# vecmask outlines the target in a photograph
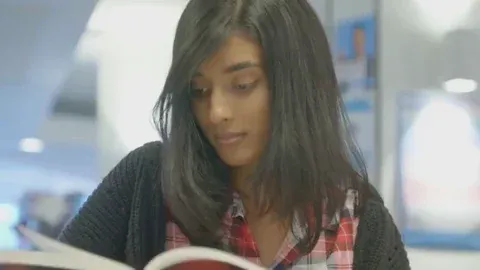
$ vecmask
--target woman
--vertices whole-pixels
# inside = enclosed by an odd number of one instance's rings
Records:
[[[234,253],[262,265],[276,269],[309,267],[316,269],[409,269],[407,257],[397,229],[377,193],[370,189],[362,160],[345,127],[347,122],[337,84],[327,40],[319,20],[306,0],[191,0],[180,19],[175,39],[172,64],[162,93],[156,107],[156,117],[163,143],[150,143],[132,152],[117,165],[103,181],[61,236],[62,241],[140,268],[156,254],[179,246],[196,245],[213,247]],[[198,265],[189,265],[190,269],[200,269]]]

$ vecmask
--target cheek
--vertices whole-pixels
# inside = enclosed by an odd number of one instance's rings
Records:
[[[193,112],[194,119],[200,129],[204,132],[208,124],[208,116],[201,104],[196,104],[192,102],[191,109],[192,107],[192,114]]]
[[[270,99],[269,92],[266,88],[258,93],[250,103],[251,108],[249,117],[248,118],[251,123],[255,123],[255,133],[259,136],[267,136],[268,130],[270,123]]]
[[[250,150],[250,154],[254,156],[250,158],[257,159],[262,155],[270,137],[270,102],[269,93],[267,93],[258,97],[251,105],[255,105],[255,109],[251,111],[252,113],[249,118],[250,123],[251,127],[252,135],[250,142]]]
[[[264,133],[267,133],[269,127],[270,121],[270,104],[266,103],[260,107],[256,114],[257,123],[257,127],[259,131],[262,135],[267,135]]]

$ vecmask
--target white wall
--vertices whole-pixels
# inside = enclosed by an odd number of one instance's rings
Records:
[[[381,96],[381,136],[382,140],[381,149],[382,170],[381,175],[383,195],[390,210],[395,214],[394,192],[395,174],[397,121],[395,111],[395,97],[399,92],[431,87],[436,85],[436,78],[440,73],[438,62],[439,57],[438,52],[439,43],[444,33],[455,28],[473,26],[475,19],[480,17],[479,12],[461,17],[465,13],[461,10],[470,0],[451,1],[407,0],[397,0],[395,1],[381,1],[379,20],[379,84]],[[479,269],[480,252],[431,251],[411,249],[409,253],[413,269],[429,269],[444,270],[457,269],[468,270]],[[480,6],[480,1],[473,0]],[[472,56],[480,59],[480,55]],[[455,14],[460,16],[455,18]]]
[[[467,14],[456,8],[450,8],[453,14],[449,13],[448,5],[438,10],[437,3],[449,1],[445,0],[435,2],[426,0],[422,3],[432,2],[431,6],[419,4],[422,0],[398,0],[396,1],[382,1],[380,6],[379,29],[379,84],[381,96],[381,113],[382,117],[381,126],[382,148],[382,179],[383,185],[382,192],[387,199],[387,203],[394,212],[393,192],[394,187],[396,134],[397,132],[395,106],[395,99],[397,94],[402,91],[407,91],[437,87],[437,78],[441,72],[439,62],[440,58],[439,48],[442,37],[448,31],[461,27],[469,27],[476,26],[467,24],[469,17],[478,17],[480,12]],[[480,0],[463,0],[454,2],[462,6],[462,2],[473,1],[480,7]],[[455,19],[453,15],[458,15],[459,19]]]
[[[185,5],[183,1],[158,3],[154,2],[123,2],[119,4],[113,4],[107,1],[108,5],[100,5],[94,14],[90,26],[96,31],[101,31],[101,36],[98,42],[102,48],[98,57],[98,143],[101,175],[105,175],[115,164],[131,150],[149,141],[158,140],[159,136],[153,126],[152,119],[152,109],[163,88],[164,82],[170,66],[174,35],[178,21]]]

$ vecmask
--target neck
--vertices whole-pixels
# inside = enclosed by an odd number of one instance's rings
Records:
[[[252,175],[253,171],[253,167],[247,166],[246,167],[232,168],[230,172],[230,178],[232,186],[236,192],[240,195],[245,212],[245,216],[251,222],[260,219],[267,222],[279,222],[278,216],[274,212],[270,212],[264,213],[255,203],[256,201],[252,192],[251,183],[248,178]],[[291,223],[290,218],[285,220],[280,220],[281,226],[285,226]]]
[[[235,190],[236,191],[243,196],[248,197],[250,197],[251,191],[251,190],[248,179],[250,176],[252,172],[251,166],[244,166],[240,167],[232,168],[230,172],[230,179],[232,186]]]
[[[232,168],[230,172],[230,180],[233,188],[239,194],[245,208],[246,212],[253,214],[253,210],[258,208],[255,205],[255,201],[252,193],[251,182],[248,178],[252,175],[253,171],[253,166],[241,166],[243,167]]]

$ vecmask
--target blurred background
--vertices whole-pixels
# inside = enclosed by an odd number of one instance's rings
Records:
[[[0,0],[0,249],[30,248],[16,233],[13,227],[21,223],[54,237],[78,209],[104,176],[126,153],[147,142],[159,139],[151,121],[151,110],[161,90],[169,66],[175,26],[185,5],[186,0],[100,0],[64,1]],[[480,0],[310,0],[326,28],[334,55],[340,85],[358,143],[366,159],[372,182],[381,192],[405,239],[413,269],[479,269],[480,253],[480,95],[476,86],[480,78]]]

